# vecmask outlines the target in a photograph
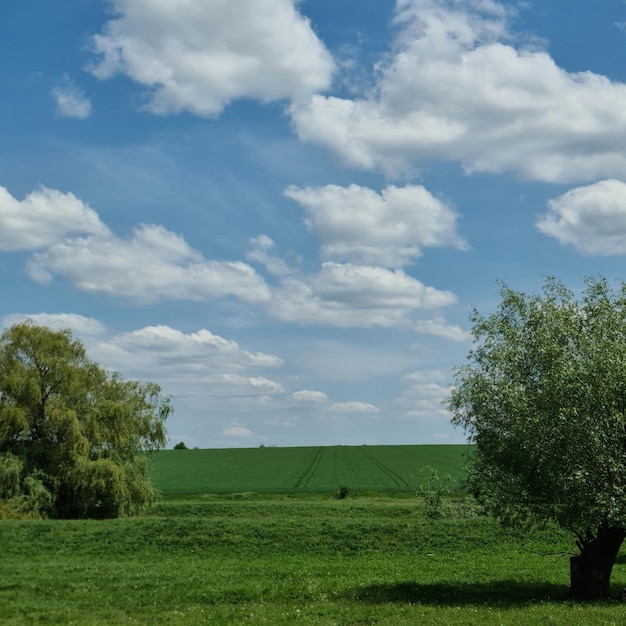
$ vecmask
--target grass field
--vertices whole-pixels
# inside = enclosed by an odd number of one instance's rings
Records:
[[[164,495],[185,494],[250,492],[259,493],[314,493],[333,492],[343,485],[353,492],[412,492],[429,476],[423,470],[427,465],[437,469],[441,476],[449,475],[456,484],[464,474],[465,456],[471,447],[462,445],[409,445],[403,446],[355,446],[231,449],[195,450],[173,450],[157,452],[153,457],[153,464],[155,485]]]
[[[251,496],[217,496],[164,500],[147,515],[130,519],[95,521],[6,521],[0,524],[0,622],[7,625],[38,624],[220,624],[286,624],[491,625],[624,625],[625,607],[614,601],[592,605],[570,603],[566,597],[569,538],[551,529],[537,532],[523,542],[503,531],[489,518],[427,520],[417,503],[409,498],[363,497],[338,500],[330,496]],[[626,584],[626,562],[621,556],[614,573],[615,588]]]
[[[410,486],[423,464],[460,477],[462,449],[417,447],[316,448],[162,452],[154,460],[163,496],[154,508],[139,517],[114,520],[6,520],[0,523],[0,623],[11,626],[35,624],[257,625],[490,625],[621,626],[626,623],[626,606],[614,601],[593,604],[573,603],[567,599],[569,555],[573,548],[570,537],[550,527],[521,538],[502,529],[491,519],[450,505],[444,518],[430,519]],[[621,554],[613,572],[613,593],[626,586],[626,553]],[[338,484],[352,485],[348,498],[337,499]]]

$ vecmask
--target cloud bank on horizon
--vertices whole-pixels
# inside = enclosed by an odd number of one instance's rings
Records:
[[[236,4],[222,0],[103,0],[88,7],[74,1],[57,11],[36,0],[51,22],[40,40],[27,27],[30,11],[15,5],[0,32],[21,42],[12,61],[0,61],[0,70],[15,88],[3,104],[5,146],[0,146],[0,263],[4,291],[0,313],[3,328],[27,318],[54,328],[72,328],[94,359],[128,377],[154,380],[175,397],[176,411],[169,424],[170,439],[198,446],[461,442],[464,434],[453,430],[441,402],[447,395],[451,368],[463,362],[471,341],[467,318],[471,306],[487,312],[497,304],[497,279],[525,290],[537,290],[546,274],[554,274],[576,288],[585,275],[600,273],[619,280],[626,243],[626,73],[616,59],[626,40],[622,27],[626,7],[617,0],[603,13],[557,0],[545,5],[489,0],[397,0],[393,9],[350,1],[337,8],[322,0],[247,0]],[[587,32],[588,53],[574,25]]]

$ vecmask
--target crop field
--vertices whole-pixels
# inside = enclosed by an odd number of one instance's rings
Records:
[[[465,458],[471,447],[462,445],[408,445],[404,446],[350,446],[195,450],[177,450],[161,451],[152,456],[155,484],[164,495],[183,494],[252,492],[257,493],[319,493],[336,491],[340,487],[346,487],[352,492],[412,492],[429,477],[424,468],[429,466],[437,470],[442,477],[449,475],[455,485],[463,477]]]

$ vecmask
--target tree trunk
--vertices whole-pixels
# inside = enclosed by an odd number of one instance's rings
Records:
[[[614,563],[621,545],[626,535],[626,530],[622,528],[609,527],[603,525],[599,527],[595,538],[591,533],[582,541],[577,542],[581,552],[579,556],[571,556],[570,561],[570,596],[575,599],[586,600],[605,599],[610,596],[610,577]]]

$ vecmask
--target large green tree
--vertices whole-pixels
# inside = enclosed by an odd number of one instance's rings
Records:
[[[475,310],[472,315],[474,342],[467,364],[456,369],[456,383],[448,404],[456,424],[464,427],[476,448],[470,479],[480,495],[501,520],[515,524],[551,520],[572,533],[580,553],[570,559],[570,594],[576,598],[592,599],[608,597],[612,568],[626,533],[626,283],[613,290],[603,278],[589,278],[579,298],[555,278],[548,278],[540,295],[526,295],[501,286],[501,302],[496,312],[484,318]]]
[[[58,517],[114,517],[133,514],[152,501],[154,496],[145,452],[161,447],[167,442],[164,423],[171,410],[170,397],[162,397],[157,384],[123,380],[118,374],[111,374],[88,358],[84,347],[68,330],[56,331],[27,322],[12,326],[0,336],[0,513],[25,513]]]

